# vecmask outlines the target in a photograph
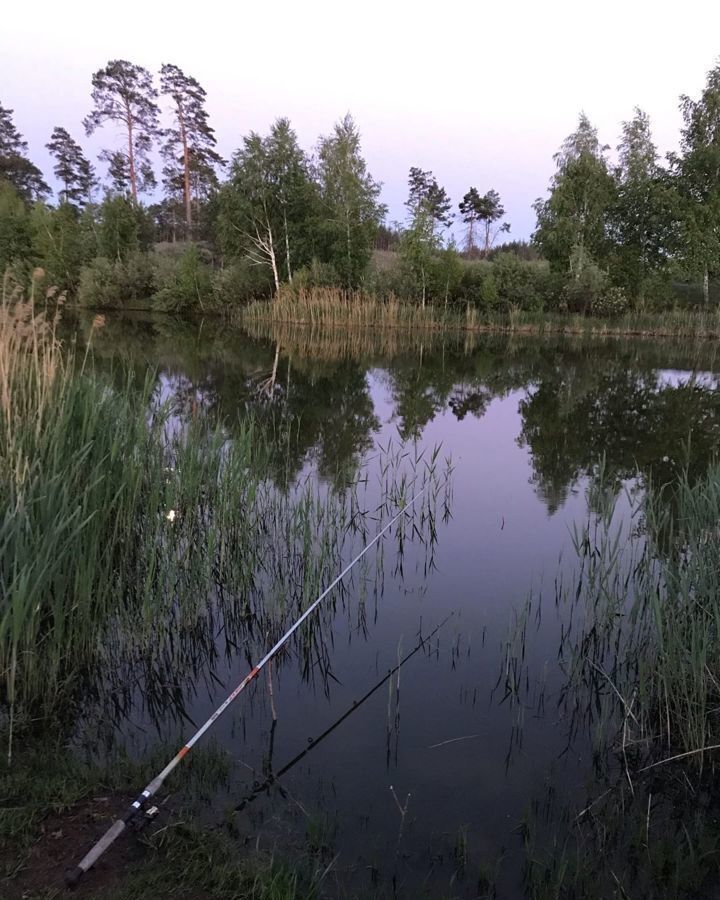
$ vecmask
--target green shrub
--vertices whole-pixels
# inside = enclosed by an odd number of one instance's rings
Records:
[[[609,287],[593,300],[592,309],[592,314],[596,316],[609,318],[621,316],[628,312],[630,305],[629,300],[623,288],[619,287]]]
[[[636,299],[637,306],[649,311],[660,311],[672,309],[677,303],[677,298],[674,294],[672,281],[668,274],[661,272],[653,274],[646,279],[643,285],[643,297]]]
[[[124,260],[134,253],[150,248],[153,236],[152,224],[146,211],[142,207],[123,196],[107,196],[97,211],[97,239],[98,255],[113,260]]]
[[[298,270],[294,273],[291,288],[297,290],[307,290],[319,287],[337,286],[342,282],[332,264],[321,262],[314,258],[309,265]]]
[[[453,303],[458,297],[463,271],[463,263],[456,249],[451,245],[437,255],[431,258],[428,265],[427,284],[427,298],[436,305],[440,305]]]
[[[123,261],[112,262],[103,256],[95,259],[81,270],[78,292],[78,304],[94,308],[136,308],[148,305],[154,290],[154,261],[147,253],[133,252]]]
[[[592,310],[594,305],[599,299],[601,295],[607,288],[607,275],[593,262],[589,261],[578,271],[570,274],[570,280],[566,283],[563,294],[567,310],[572,313],[589,314]]]
[[[497,309],[499,304],[498,286],[496,281],[492,264],[480,261],[467,264],[462,274],[457,298],[467,304],[472,304],[481,309],[492,311]]]
[[[27,208],[24,202],[13,186],[0,179],[0,278],[8,265],[28,260],[31,254],[32,232]]]
[[[34,262],[46,271],[46,284],[62,290],[73,291],[77,289],[82,266],[89,258],[86,251],[86,243],[83,238],[80,216],[76,208],[66,202],[55,208],[51,208],[42,203],[37,203],[31,208],[30,219],[32,230],[32,241]]]
[[[376,267],[372,268],[366,277],[364,289],[367,294],[376,297],[381,300],[386,301],[392,296],[405,298],[409,296],[402,269],[399,264],[390,266]]]
[[[222,309],[228,309],[249,302],[254,299],[271,296],[273,291],[272,276],[265,268],[251,264],[248,260],[239,259],[214,272],[212,276],[212,288],[214,305]]]
[[[534,277],[536,294],[542,299],[543,308],[548,311],[553,312],[567,311],[567,305],[564,291],[566,279],[563,274],[553,270],[548,266],[537,264],[532,264],[536,266]]]
[[[541,270],[538,264],[524,262],[514,254],[501,252],[493,263],[493,274],[497,287],[498,300],[502,308],[518,308],[524,310],[540,310],[543,306],[543,297],[538,291],[538,274]]]
[[[166,311],[181,312],[199,308],[203,310],[213,303],[212,281],[211,268],[202,260],[200,249],[193,244],[186,248],[180,257],[175,259],[168,255],[159,256],[155,259],[153,304],[156,308]]]

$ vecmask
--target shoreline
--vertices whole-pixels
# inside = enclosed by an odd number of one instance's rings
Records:
[[[65,309],[74,315],[128,314],[139,317],[148,316],[191,321],[214,320],[247,330],[253,327],[292,327],[311,331],[394,332],[460,335],[467,334],[587,337],[689,339],[711,342],[720,341],[720,308],[712,313],[676,312],[636,314],[613,319],[573,314],[521,313],[496,318],[480,318],[473,309],[467,314],[435,314],[434,308],[423,309],[410,304],[387,305],[378,301],[370,301],[371,309],[359,307],[360,315],[353,317],[349,309],[340,304],[314,312],[288,314],[289,303],[284,303],[279,311],[275,305],[277,301],[262,300],[229,311],[221,309],[195,310],[179,312],[155,308],[151,305],[115,306],[85,306],[75,303],[66,304]]]
[[[381,332],[390,330],[411,333],[486,334],[534,336],[556,335],[574,337],[587,337],[691,339],[713,342],[720,339],[720,322],[715,327],[707,327],[700,323],[695,328],[689,323],[683,326],[673,327],[659,321],[655,326],[649,321],[646,326],[636,323],[605,324],[603,320],[588,318],[586,324],[573,320],[565,322],[550,318],[536,322],[471,322],[434,320],[419,323],[398,321],[366,321],[354,322],[335,319],[328,320],[309,317],[289,317],[274,315],[270,312],[264,315],[248,315],[242,312],[231,318],[232,323],[246,329],[250,326],[277,327],[294,327],[312,330],[339,331],[344,330]]]

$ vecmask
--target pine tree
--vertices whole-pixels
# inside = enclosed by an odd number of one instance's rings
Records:
[[[103,150],[99,155],[100,159],[107,164],[108,175],[110,182],[111,192],[121,195],[126,195],[130,189],[130,179],[128,159],[127,154],[122,151]]]
[[[442,229],[449,228],[454,218],[451,213],[452,203],[444,188],[440,187],[436,179],[431,171],[424,171],[417,167],[411,167],[408,178],[409,194],[406,204],[413,218],[420,213],[427,215],[435,227]]]
[[[510,223],[503,223],[493,228],[504,217],[505,212],[498,193],[492,189],[482,196],[478,192],[476,188],[471,187],[459,204],[459,208],[463,221],[466,225],[466,250],[471,253],[476,247],[475,239],[477,230],[482,226],[483,232],[483,246],[482,255],[486,258],[496,238],[499,233],[506,233],[510,231]]]
[[[216,140],[214,131],[210,125],[205,107],[206,93],[196,79],[185,74],[178,66],[164,63],[161,69],[161,92],[172,100],[174,127],[165,131],[162,153],[166,163],[163,173],[166,192],[171,199],[181,194],[183,201],[188,232],[192,230],[192,201],[205,197],[218,186],[216,169],[225,163],[215,150]]]
[[[126,132],[126,151],[104,151],[103,158],[111,162],[111,177],[113,165],[116,174],[121,171],[118,153],[126,157],[127,178],[132,199],[137,203],[138,193],[152,188],[155,182],[148,156],[154,140],[159,134],[159,110],[155,100],[158,94],[152,83],[152,77],[146,69],[124,60],[113,60],[93,75],[92,82],[93,88],[92,92],[93,108],[84,121],[86,133],[90,135],[99,127],[109,122],[120,123]]]
[[[54,127],[50,141],[45,145],[56,160],[54,174],[64,186],[60,193],[61,201],[75,205],[81,206],[90,201],[92,188],[95,182],[94,170],[91,164],[84,155],[80,146],[63,127]]]
[[[41,171],[27,158],[28,145],[15,126],[12,118],[13,110],[4,108],[0,103],[0,180],[4,180],[12,184],[16,191],[28,202],[44,198],[50,194],[50,189],[44,180]]]

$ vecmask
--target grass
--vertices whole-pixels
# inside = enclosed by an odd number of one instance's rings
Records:
[[[429,304],[425,306],[390,296],[386,300],[357,291],[344,291],[334,288],[302,288],[295,291],[283,290],[274,300],[256,301],[242,308],[238,314],[240,325],[251,327],[266,324],[303,326],[326,329],[374,329],[385,332],[394,329],[429,332],[441,331],[474,332],[493,332],[515,334],[550,334],[655,337],[677,336],[716,340],[720,335],[720,311],[675,310],[662,312],[634,311],[619,317],[604,319],[579,315],[524,311],[513,307],[505,314],[468,305],[462,308]]]
[[[139,384],[131,373],[111,381],[96,376],[88,365],[60,347],[52,320],[36,313],[33,295],[26,304],[6,294],[0,317],[0,587],[0,681],[13,735],[14,724],[70,699],[90,670],[118,671],[142,665],[152,651],[156,685],[186,664],[191,672],[198,659],[174,659],[171,636],[194,631],[199,622],[213,622],[233,640],[250,615],[263,635],[304,605],[337,572],[345,541],[367,534],[374,510],[360,512],[355,487],[338,493],[305,483],[285,489],[267,478],[267,443],[250,417],[235,423],[231,433],[201,414],[184,417],[153,402],[151,377]],[[386,509],[409,490],[414,477],[434,478],[434,462],[409,474],[401,447],[384,454],[379,502]],[[201,646],[197,653],[213,652],[213,646]],[[167,635],[167,653],[158,652]]]
[[[588,683],[594,691],[593,707],[600,710],[598,734],[643,747],[645,767],[676,754],[689,754],[687,761],[699,767],[714,759],[704,749],[720,743],[720,725],[716,713],[720,700],[720,596],[717,589],[720,570],[720,466],[716,462],[694,483],[682,469],[673,484],[649,486],[644,496],[630,495],[631,516],[621,524],[616,523],[614,501],[601,487],[595,484],[591,519],[573,535],[581,566],[576,586],[570,593],[577,608],[574,625],[565,632],[561,656],[567,674],[566,703],[581,712]]]
[[[445,327],[462,327],[461,318],[455,315],[443,321],[433,307],[405,302],[394,296],[381,300],[358,291],[344,291],[334,288],[301,288],[296,291],[283,290],[272,300],[253,302],[242,308],[239,314],[241,324],[246,325],[259,322],[298,324],[327,328],[374,328],[378,329],[399,328],[434,330]]]
[[[536,900],[644,896],[679,898],[707,897],[720,872],[720,841],[717,830],[720,769],[720,593],[720,463],[714,463],[694,481],[681,466],[674,481],[627,493],[628,510],[618,515],[615,495],[601,466],[588,490],[588,518],[572,532],[580,568],[569,587],[559,583],[556,600],[563,622],[558,659],[561,667],[560,690],[549,694],[539,678],[536,686],[526,664],[527,623],[537,597],[526,603],[512,630],[499,683],[505,685],[505,695],[527,711],[547,714],[551,695],[558,706],[551,714],[564,724],[569,741],[590,739],[593,768],[584,809],[567,800],[552,777],[546,797],[534,799],[520,828],[526,852],[525,892]]]
[[[183,777],[174,776],[163,799],[163,811],[159,818],[125,840],[126,847],[103,872],[90,874],[77,892],[84,897],[111,897],[115,900],[158,900],[169,897],[269,900],[296,900],[315,897],[326,867],[318,866],[309,856],[293,867],[268,852],[252,850],[239,853],[238,843],[225,829],[204,827],[195,817],[199,797],[210,797],[227,782],[230,762],[226,755],[212,744],[200,750]],[[101,764],[81,761],[76,754],[59,745],[39,746],[20,754],[14,766],[0,765],[0,794],[3,804],[0,826],[0,885],[2,895],[48,900],[61,895],[62,864],[45,887],[33,868],[45,852],[73,860],[87,850],[85,834],[76,835],[68,824],[76,811],[96,808],[99,793],[115,805],[148,779],[169,750],[161,747],[140,763],[118,754]],[[29,858],[30,852],[39,840],[42,850]]]
[[[139,383],[130,371],[103,377],[93,372],[91,350],[79,359],[56,338],[61,304],[50,314],[38,311],[33,285],[27,302],[6,284],[0,315],[0,714],[2,820],[0,835],[16,849],[15,861],[33,844],[48,815],[61,813],[101,788],[136,791],[175,752],[164,747],[136,767],[112,756],[107,767],[86,764],[68,749],[93,734],[95,748],[115,739],[139,694],[146,718],[187,732],[185,702],[203,683],[212,688],[217,660],[256,655],[286,628],[376,530],[379,521],[422,486],[428,489],[417,507],[412,533],[399,521],[396,531],[400,566],[404,541],[425,540],[430,560],[436,536],[434,505],[442,484],[438,456],[393,446],[377,447],[377,485],[359,471],[355,483],[338,490],[309,481],[277,485],[267,476],[268,441],[250,416],[228,427],[199,412],[186,415],[156,402],[152,376]],[[170,886],[181,896],[284,898],[312,896],[324,869],[303,876],[271,861],[256,874],[237,858],[237,846],[220,834],[211,835],[191,823],[158,832],[148,845],[148,865],[124,882],[117,897],[161,897]],[[344,600],[343,587],[297,634],[292,643],[303,677],[322,680],[335,604]],[[211,781],[223,776],[224,762],[205,751],[189,767]],[[375,590],[382,581],[382,555],[377,553]],[[192,781],[186,792],[191,809],[198,804]]]

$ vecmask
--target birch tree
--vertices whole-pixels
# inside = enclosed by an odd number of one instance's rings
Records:
[[[218,224],[219,236],[224,247],[229,252],[246,256],[252,263],[269,268],[277,292],[283,280],[291,281],[296,267],[308,262],[311,256],[316,204],[316,188],[310,177],[308,162],[287,119],[279,119],[265,138],[253,131],[244,139],[242,147],[233,155],[229,180],[221,189],[218,200],[219,211]]]
[[[668,173],[660,166],[657,149],[652,139],[649,116],[637,107],[632,119],[623,123],[621,143],[617,146],[619,163],[616,169],[617,195],[611,218],[611,229],[614,246],[613,267],[617,276],[630,290],[634,296],[642,299],[646,282],[652,274],[660,271],[668,263],[674,235],[675,209],[675,195],[669,182]]]
[[[128,184],[132,201],[137,202],[139,192],[153,188],[155,181],[149,157],[153,142],[159,135],[159,109],[155,101],[158,95],[153,83],[151,74],[144,68],[124,60],[111,60],[106,67],[95,72],[92,78],[92,93],[93,109],[83,122],[88,136],[107,123],[113,123],[121,126],[125,133],[125,146],[123,150],[105,151],[103,156],[110,164],[116,175],[123,167],[121,160],[125,157]]]
[[[602,263],[607,260],[610,249],[608,221],[614,198],[615,185],[607,164],[606,153],[609,147],[600,144],[596,130],[583,112],[580,117],[577,129],[564,142],[554,158],[557,168],[550,184],[549,195],[545,200],[539,198],[534,205],[537,216],[537,225],[533,239],[553,268],[559,271],[570,271],[578,279],[584,267],[591,261]]]
[[[386,214],[388,208],[379,201],[381,187],[371,176],[361,152],[360,136],[351,115],[347,114],[335,127],[331,135],[320,139],[318,147],[318,167],[325,236],[328,244],[327,255],[344,285],[349,288],[356,286],[361,280],[370,260],[378,229]]]
[[[699,99],[694,100],[687,96],[681,96],[680,107],[684,124],[681,134],[681,154],[671,156],[680,198],[680,226],[682,255],[688,268],[702,275],[704,303],[709,304],[709,278],[711,273],[720,271],[720,64],[708,73],[705,87]]]
[[[437,254],[443,245],[443,231],[452,224],[451,201],[444,188],[440,187],[432,172],[411,167],[408,179],[408,199],[405,204],[409,211],[409,222],[403,232],[400,244],[400,253],[410,276],[416,283],[416,289],[420,291],[422,308],[426,305],[430,267],[433,256]]]

